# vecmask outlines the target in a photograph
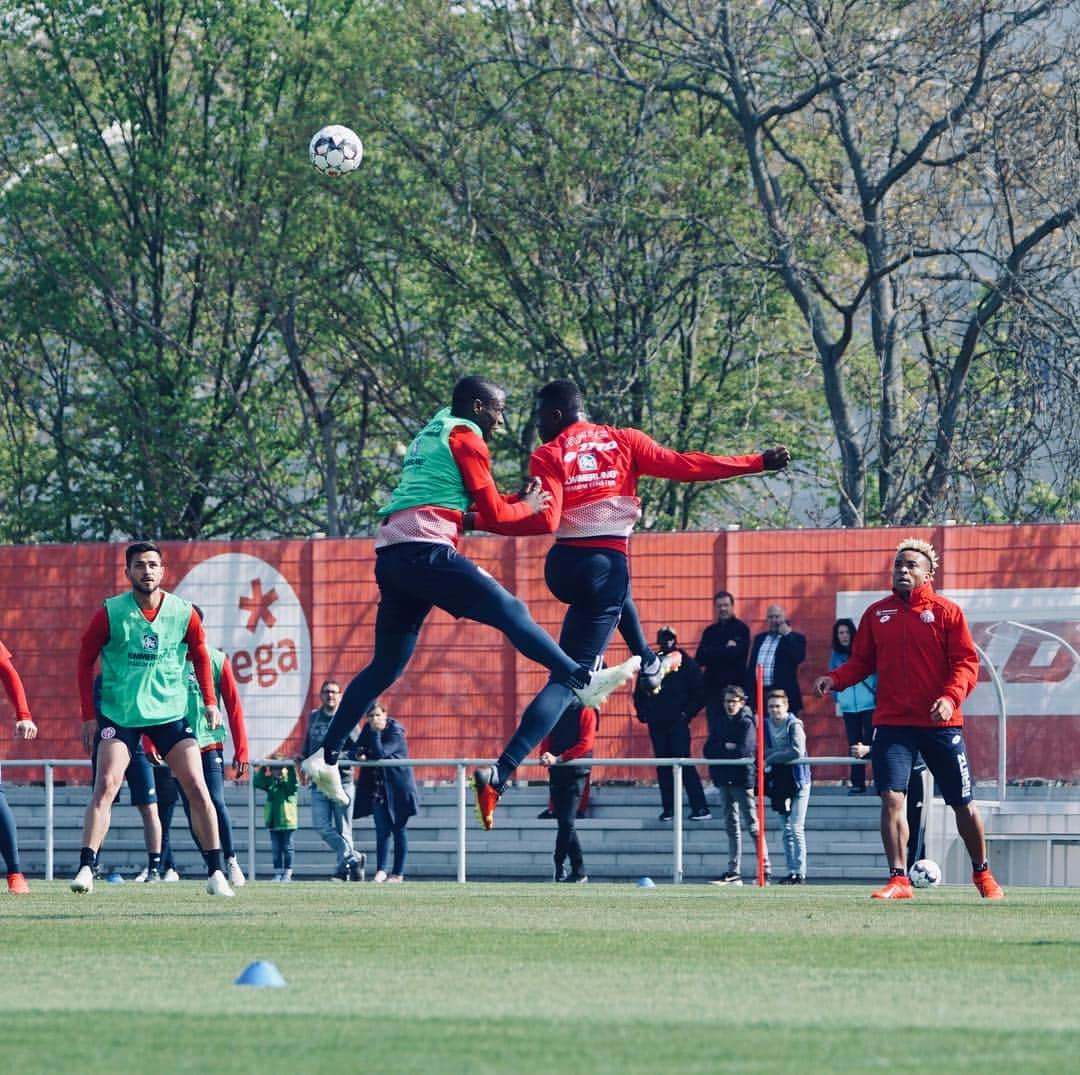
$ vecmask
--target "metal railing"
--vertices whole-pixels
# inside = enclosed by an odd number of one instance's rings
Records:
[[[423,759],[343,761],[338,764],[344,767],[409,767],[414,768],[453,767],[455,771],[456,857],[456,882],[465,884],[467,864],[466,834],[468,822],[468,769],[491,763],[491,758]],[[90,767],[89,759],[4,760],[3,766],[13,768],[42,768],[44,772],[45,816],[45,880],[53,880],[55,865],[55,791],[54,772],[55,768]],[[745,766],[745,759],[653,758],[588,758],[564,764],[579,766],[585,764],[594,769],[610,767],[653,768],[668,766],[673,767],[673,796],[676,803],[682,803],[683,768],[689,766]],[[245,780],[248,811],[247,838],[247,865],[249,876],[256,876],[256,790],[251,780]],[[672,882],[681,885],[683,878],[684,825],[682,809],[674,810],[672,839],[673,843]],[[866,764],[866,760],[830,756],[802,758],[798,763],[819,766]],[[251,761],[251,768],[289,768],[293,762],[279,758]]]

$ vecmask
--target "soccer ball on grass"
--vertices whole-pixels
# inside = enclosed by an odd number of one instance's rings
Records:
[[[914,863],[909,872],[909,877],[913,887],[922,889],[935,886],[940,883],[943,874],[938,864],[932,860],[922,859]]]
[[[336,176],[355,170],[361,162],[363,154],[362,142],[353,130],[341,125],[329,125],[319,130],[312,138],[309,147],[309,154],[311,162],[318,171],[329,176]]]

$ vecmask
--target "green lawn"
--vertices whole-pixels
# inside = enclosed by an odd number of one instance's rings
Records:
[[[232,901],[213,901],[195,884],[99,886],[91,897],[76,897],[63,882],[36,882],[28,898],[0,897],[0,1056],[6,1072],[432,1072],[515,1073],[796,1072],[1063,1072],[1075,1069],[1080,1045],[1080,890],[1011,889],[1004,903],[984,904],[970,886],[933,890],[908,903],[877,904],[864,886],[719,890],[706,886],[429,884],[336,886],[326,883],[250,884]],[[233,980],[256,958],[273,961],[289,983],[283,990],[236,987]]]

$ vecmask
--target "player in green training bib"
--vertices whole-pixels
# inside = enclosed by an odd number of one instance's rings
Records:
[[[140,541],[128,546],[125,553],[125,573],[131,585],[130,591],[107,599],[83,635],[78,661],[78,680],[83,721],[81,735],[85,751],[96,750],[96,779],[84,819],[79,871],[70,886],[75,893],[91,893],[97,856],[110,824],[112,803],[141,736],[147,737],[175,775],[190,804],[192,826],[207,865],[207,893],[214,896],[234,896],[225,874],[217,816],[206,784],[196,734],[188,719],[187,660],[191,661],[202,692],[205,719],[211,730],[222,724],[201,620],[190,603],[160,588],[165,569],[160,548],[154,542]],[[100,656],[102,680],[99,721],[93,699],[94,665]]]

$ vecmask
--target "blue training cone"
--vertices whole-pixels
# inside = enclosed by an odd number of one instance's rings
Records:
[[[656,887],[654,882],[649,876],[643,876],[637,882],[637,887],[649,889]]]
[[[108,873],[105,879],[107,884],[121,884],[125,883],[125,879],[119,871],[119,870],[114,869]]]
[[[273,963],[259,960],[250,964],[235,981],[236,985],[277,988],[286,986],[286,982],[278,969]]]

